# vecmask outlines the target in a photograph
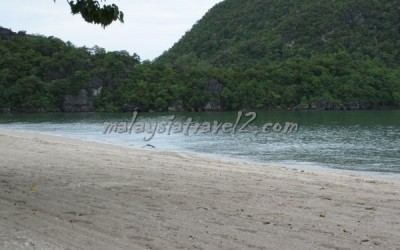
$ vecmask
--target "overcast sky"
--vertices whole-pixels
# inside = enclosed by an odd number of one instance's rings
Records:
[[[223,0],[108,0],[107,4],[116,3],[125,14],[125,23],[121,25],[118,21],[103,29],[100,25],[88,24],[78,15],[73,16],[70,12],[70,8],[66,0],[57,0],[55,4],[52,0],[18,0],[10,1],[0,0],[0,26],[17,31],[23,30],[30,34],[39,34],[57,37],[65,41],[70,41],[77,46],[85,46],[90,47],[97,45],[108,50],[126,50],[131,54],[135,52],[140,56],[142,60],[148,59],[152,60],[168,49],[184,35],[193,25],[198,20],[212,7]]]

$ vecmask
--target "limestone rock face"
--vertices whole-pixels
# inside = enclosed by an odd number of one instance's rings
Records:
[[[223,89],[223,85],[221,83],[214,79],[210,80],[209,80],[206,86],[206,90],[210,92],[211,99],[210,97],[210,99],[203,108],[204,108],[205,111],[222,111],[221,102],[221,93]]]
[[[62,110],[65,112],[87,112],[94,111],[93,102],[89,96],[87,90],[83,89],[82,88],[78,94],[79,95],[67,95],[64,97],[64,101],[62,106]]]
[[[142,110],[140,106],[133,103],[126,103],[122,105],[122,111],[125,112],[141,111],[142,111]]]
[[[1,108],[0,106],[0,113],[10,113],[10,108]]]
[[[168,107],[168,111],[171,112],[184,112],[185,110],[182,104],[180,103],[175,103],[173,104]]]

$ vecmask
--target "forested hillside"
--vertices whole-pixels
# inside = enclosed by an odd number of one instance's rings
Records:
[[[21,32],[16,33],[0,27],[0,112],[56,112],[60,111],[71,112],[94,111],[131,111],[135,110],[148,111],[167,111],[200,110],[204,108],[204,104],[211,100],[215,87],[220,84],[211,79],[210,72],[200,71],[193,69],[183,71],[171,69],[170,65],[155,64],[148,61],[141,62],[140,57],[136,54],[131,55],[125,51],[108,52],[101,48],[96,46],[92,48],[78,47],[69,42],[64,42],[57,38],[38,35],[32,35]]]
[[[98,47],[90,48],[78,48],[69,42],[66,43],[56,38],[37,35],[28,35],[24,32],[15,33],[9,30],[0,28],[0,108],[7,108],[13,111],[38,112],[43,111],[62,111],[65,100],[69,95],[76,96],[81,90],[94,91],[100,88],[119,84],[128,78],[134,67],[140,63],[137,55],[130,56],[127,51],[113,52],[107,52],[103,49]],[[85,102],[81,105],[84,110],[79,110],[79,104],[75,107],[65,107],[71,111],[75,108],[79,111],[89,111],[93,109],[95,99],[89,100],[92,95],[88,93]]]
[[[292,0],[282,1],[260,0],[226,0],[213,7],[175,46],[160,57],[157,61],[171,64],[175,67],[216,68],[219,73],[213,75],[225,86],[221,97],[226,107],[236,109],[242,107],[256,108],[281,106],[292,107],[300,104],[304,107],[337,108],[344,105],[351,108],[387,106],[397,106],[400,102],[400,3],[395,0],[382,1],[372,0],[345,0],[341,1],[327,0]]]
[[[372,0],[344,1],[324,0],[292,0],[282,1],[260,0],[225,0],[214,7],[200,20],[171,48],[153,62],[141,62],[139,56],[125,51],[108,52],[101,48],[79,48],[68,42],[64,42],[56,38],[28,34],[0,28],[0,108],[4,111],[42,112],[51,111],[113,111],[152,110],[156,111],[266,109],[361,109],[399,107],[400,103],[400,3],[396,0],[378,1]]]

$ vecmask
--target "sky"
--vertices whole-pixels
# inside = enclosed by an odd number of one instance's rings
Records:
[[[131,54],[136,53],[144,60],[153,60],[171,47],[212,7],[221,0],[106,0],[107,4],[115,3],[124,13],[125,23],[115,22],[103,29],[100,25],[89,24],[84,21],[80,15],[72,15],[67,0],[56,0],[55,4],[53,0],[21,0],[9,1],[1,0],[0,5],[0,26],[17,31],[25,31],[29,34],[38,34],[57,37],[65,41],[69,41],[78,47],[85,46],[90,48],[96,45],[110,51],[126,50]]]

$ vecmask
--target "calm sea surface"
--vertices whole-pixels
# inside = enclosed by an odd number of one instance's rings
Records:
[[[328,168],[376,172],[387,174],[400,173],[400,111],[340,111],[325,112],[313,111],[311,112],[257,112],[255,120],[250,120],[254,117],[243,114],[235,129],[230,128],[228,123],[236,124],[238,120],[238,113],[234,112],[214,113],[139,113],[130,132],[132,113],[113,114],[103,113],[68,114],[0,115],[0,129],[37,132],[67,137],[140,148],[148,144],[156,148],[146,147],[152,150],[163,150],[194,153],[226,158],[233,158],[248,161],[302,168]],[[104,134],[105,123],[112,123],[118,126],[118,131]],[[286,123],[298,124],[298,130],[284,132]],[[247,122],[250,122],[241,132],[240,128]],[[187,121],[190,117],[193,123],[189,127]],[[152,137],[155,127],[156,131]]]

